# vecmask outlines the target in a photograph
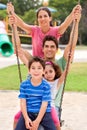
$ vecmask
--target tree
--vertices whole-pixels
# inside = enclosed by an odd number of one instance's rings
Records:
[[[35,18],[36,20],[35,14],[36,12],[35,11],[38,7],[42,6],[40,0],[12,0],[10,1],[14,4],[16,13],[21,16],[24,21],[30,24],[34,24]],[[48,6],[56,9],[58,11],[53,13],[52,12],[53,20],[54,21],[58,22],[58,25],[62,23],[69,14],[73,8],[78,2],[78,0],[72,0],[74,1],[68,0],[49,0],[49,4]],[[87,30],[86,32],[87,28],[87,0],[80,0],[80,4],[82,5],[82,16],[79,28],[79,42],[81,45],[81,42],[85,44],[86,43],[87,45]],[[70,27],[65,33],[63,38],[63,42],[61,43],[67,43],[69,35],[69,33],[71,29]],[[1,3],[7,4],[7,0],[0,0]]]
[[[20,15],[24,15],[25,12],[30,10],[31,9],[36,9],[41,5],[39,0],[10,0],[8,1],[12,2],[15,8],[15,12]],[[1,3],[7,4],[7,0],[0,0]]]
[[[79,34],[79,42],[81,45],[81,41],[85,44],[87,45],[87,1],[85,0],[83,4],[82,2],[82,16],[79,30],[80,31]]]
[[[54,20],[63,22],[64,20],[69,14],[75,5],[78,4],[78,0],[72,0],[74,1],[68,0],[60,0],[62,1],[58,0],[49,0],[49,6],[52,7],[56,8],[57,10],[57,12],[53,14],[54,18]],[[79,40],[78,38],[79,44],[85,43],[84,44],[86,43],[87,44],[86,40],[87,42],[87,30],[86,32],[87,28],[87,24],[86,26],[87,22],[87,0],[80,0],[80,3],[82,7],[82,16],[79,28]],[[69,35],[70,29],[69,27],[68,31],[66,31],[63,37],[63,39],[61,39],[61,43],[67,43]],[[67,36],[68,34],[68,38]]]
[[[36,11],[31,9],[30,10],[25,12],[24,16],[22,18],[25,22],[26,20],[26,23],[34,25],[32,24],[35,24],[36,18]],[[33,17],[32,18],[32,16],[33,16]]]

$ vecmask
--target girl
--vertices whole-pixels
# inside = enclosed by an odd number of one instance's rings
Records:
[[[63,84],[65,76],[66,70],[65,68],[65,70],[62,74],[61,71],[60,67],[51,61],[47,61],[45,64],[45,71],[44,78],[49,82],[51,89],[51,93],[52,103],[52,107],[51,111],[52,117],[56,126],[57,130],[60,130],[60,128],[61,130],[59,121],[58,116],[58,109],[56,112],[55,102],[55,98],[58,92],[59,87]]]
[[[47,7],[43,7],[39,8],[37,12],[37,16],[38,26],[34,25],[29,25],[27,24],[15,14],[14,10],[14,6],[10,3],[8,3],[7,6],[7,11],[8,13],[11,12],[11,15],[9,15],[9,20],[11,25],[14,24],[15,24],[22,29],[28,33],[32,38],[32,42],[33,56],[38,56],[43,58],[43,54],[42,47],[43,40],[46,35],[50,35],[55,36],[58,40],[60,37],[66,30],[71,23],[74,18],[72,17],[74,17],[77,12],[78,14],[78,9],[79,11],[81,10],[81,6],[79,5],[77,5],[77,6],[73,8],[72,12],[70,14],[60,26],[52,27],[50,24],[52,20],[52,18],[51,13]]]

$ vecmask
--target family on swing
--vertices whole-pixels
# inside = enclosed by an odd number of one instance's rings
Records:
[[[37,16],[38,26],[30,25],[27,24],[15,14],[14,7],[11,3],[7,3],[7,9],[9,16],[9,22],[11,26],[13,25],[15,32],[16,36],[14,40],[14,34],[12,35],[12,39],[15,50],[17,49],[18,53],[18,55],[21,60],[26,66],[28,69],[28,78],[20,84],[20,92],[19,96],[20,100],[20,105],[21,111],[16,114],[14,118],[14,130],[42,130],[40,129],[49,130],[61,130],[60,123],[60,102],[66,71],[69,71],[70,65],[72,63],[75,49],[78,37],[78,29],[79,23],[81,16],[81,7],[82,6],[78,5],[75,6],[70,14],[60,26],[56,26],[56,27],[51,26],[52,16],[51,18],[51,13],[47,7],[43,7],[39,8],[37,12]],[[63,34],[71,23],[73,23],[72,26],[72,30],[70,34],[70,38],[63,55],[60,59],[55,59],[56,52],[58,51],[58,40]],[[32,45],[33,57],[31,54],[21,47],[21,43],[18,34],[17,30],[17,26],[21,28],[29,34],[32,38]],[[68,70],[66,70],[66,66],[68,61],[68,57],[70,57]],[[72,41],[72,37],[73,37],[73,41],[71,53],[70,54],[70,49]],[[15,48],[15,41],[16,39],[17,48]],[[73,35],[73,29],[74,31],[74,38]],[[42,126],[43,128],[40,127]]]

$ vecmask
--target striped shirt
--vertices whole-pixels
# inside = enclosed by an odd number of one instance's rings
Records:
[[[20,91],[19,98],[23,98],[26,99],[27,112],[29,112],[38,113],[40,109],[41,105],[43,101],[48,102],[48,106],[47,107],[46,112],[50,112],[51,110],[51,97],[50,86],[48,82],[44,79],[43,78],[41,84],[37,86],[33,86],[31,82],[31,78],[29,79],[28,79],[21,83],[20,87]]]

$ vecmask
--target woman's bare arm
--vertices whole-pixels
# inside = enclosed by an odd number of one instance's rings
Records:
[[[23,30],[30,34],[31,34],[31,26],[27,24],[15,13],[14,8],[14,7],[10,1],[7,5],[7,11],[9,15],[9,21],[14,24],[15,24]]]

